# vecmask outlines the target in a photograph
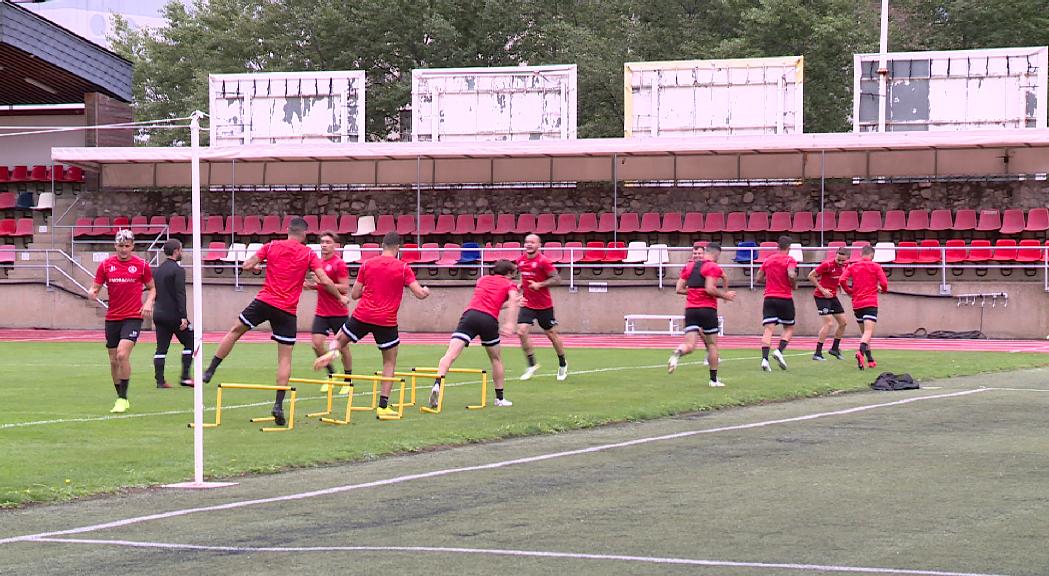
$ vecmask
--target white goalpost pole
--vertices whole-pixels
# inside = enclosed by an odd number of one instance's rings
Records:
[[[194,424],[193,428],[194,446],[194,483],[202,485],[204,481],[203,418],[203,344],[204,340],[203,319],[201,218],[200,177],[200,151],[199,147],[200,113],[196,111],[191,118],[191,145],[192,149],[191,166],[192,221],[193,257],[192,268],[193,280],[192,284],[194,340]]]
[[[887,112],[887,78],[888,74],[887,63],[888,37],[888,22],[889,0],[882,0],[881,6],[880,43],[879,48],[880,54],[878,74],[879,78],[879,93],[878,132],[885,132]]]

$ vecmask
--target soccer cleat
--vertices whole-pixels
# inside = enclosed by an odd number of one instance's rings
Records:
[[[558,367],[556,378],[558,381],[562,381],[566,380],[568,373],[568,368],[566,363],[566,365]]]
[[[128,400],[122,398],[118,398],[115,403],[113,407],[110,411],[110,413],[123,413],[127,411],[130,406]]]
[[[771,368],[769,363],[767,359],[762,359],[761,366],[762,371],[771,372]]]
[[[825,361],[825,357],[820,354],[813,354],[812,360],[817,361]]]
[[[203,374],[203,380],[204,384],[209,384],[212,379],[214,375],[214,372],[210,370],[206,370]]]
[[[166,382],[158,382],[156,386],[159,389],[170,389],[172,386],[165,381]]]
[[[188,379],[182,379],[180,382],[180,386],[192,388],[195,387],[195,383],[192,379],[186,378]]]
[[[348,395],[350,392],[352,388],[349,386],[341,386],[338,392],[338,394],[343,395]]]
[[[856,359],[859,370],[864,370],[865,368],[864,360],[863,356],[860,352],[856,352],[855,355],[855,359]]]
[[[388,406],[384,408],[380,407],[376,408],[376,415],[377,419],[381,419],[383,417],[397,417],[397,411]]]
[[[429,399],[429,405],[431,409],[436,409],[438,405],[440,393],[440,384],[435,383],[431,389],[431,393]]]
[[[282,406],[277,406],[275,405],[272,410],[271,413],[274,419],[274,423],[278,426],[284,426],[286,423],[286,419],[283,412]]]
[[[876,361],[872,360],[870,360],[869,362],[868,360],[867,367],[870,368],[875,368],[878,366],[877,365]]]
[[[322,393],[327,393],[329,389],[330,385],[328,384],[323,384],[320,389],[319,391]]]
[[[668,360],[667,366],[667,370],[668,374],[672,374],[676,369],[678,364],[679,357],[676,353],[672,354]]]
[[[523,381],[531,379],[540,367],[539,363],[526,368],[519,379]]]
[[[494,405],[498,407],[508,407],[512,406],[512,402],[504,398],[505,399],[500,399],[496,398],[494,402]]]
[[[724,387],[725,385],[721,381],[717,380],[713,380],[709,381],[709,386],[712,387]]]
[[[780,350],[777,349],[772,351],[772,355],[774,359],[782,370],[787,370],[787,365],[782,353]]]
[[[838,360],[843,360],[842,355],[839,349],[829,349],[828,354],[834,357]]]

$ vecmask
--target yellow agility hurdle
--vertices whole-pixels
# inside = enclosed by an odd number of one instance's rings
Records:
[[[221,383],[217,385],[216,398],[215,423],[204,423],[202,428],[213,428],[221,425],[222,405],[223,389],[230,389],[280,391],[290,391],[290,403],[286,427],[262,427],[260,431],[267,432],[289,431],[294,428],[295,405],[297,398],[296,388],[290,386],[263,385],[238,383]],[[269,422],[274,421],[275,417],[265,417],[251,418],[249,422]],[[193,423],[188,423],[189,428],[194,428]]]
[[[485,408],[487,404],[486,400],[487,394],[488,375],[486,370],[480,369],[458,368],[450,368],[447,373],[466,374],[479,374],[481,378],[481,399],[479,404],[475,405],[467,405],[466,408],[470,410],[476,410]],[[445,376],[441,384],[438,401],[438,405],[436,409],[432,409],[428,407],[419,408],[423,413],[439,414],[442,408],[447,376]],[[414,367],[411,371],[423,376],[436,377],[438,367]]]
[[[380,382],[400,382],[400,403],[394,405],[398,407],[397,416],[376,416],[381,420],[397,420],[403,416],[403,407],[405,394],[406,382],[404,378],[349,374],[336,374],[331,377],[343,380],[338,384],[352,388],[347,395],[346,411],[343,419],[323,417],[330,414],[332,410],[332,390],[336,382],[330,380],[291,378],[288,382],[307,384],[315,384],[319,385],[330,384],[327,399],[327,408],[325,412],[309,414],[307,416],[321,416],[320,422],[339,425],[351,424],[352,411],[368,411],[375,410],[378,405],[378,386]],[[372,381],[372,401],[370,407],[358,406],[353,406],[353,400],[355,388],[353,380]]]
[[[430,373],[414,372],[394,372],[393,376],[398,377],[409,378],[410,386],[410,401],[403,405],[407,407],[414,407],[417,402],[417,379],[421,377],[432,378],[436,375]],[[442,387],[439,395],[438,410],[433,410],[427,407],[422,407],[421,410],[428,413],[439,413],[444,391],[443,380],[442,378]],[[381,374],[379,371],[375,374]]]

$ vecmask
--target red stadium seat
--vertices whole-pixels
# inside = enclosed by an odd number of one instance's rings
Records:
[[[434,242],[422,244],[419,256],[418,262],[424,264],[432,264],[437,262],[440,258],[439,244]]]
[[[36,165],[33,166],[28,179],[33,182],[50,182],[50,176],[47,165]]]
[[[157,215],[149,218],[149,227],[146,234],[157,235],[165,231],[168,225],[167,218],[162,215]]]
[[[247,236],[252,236],[261,235],[262,225],[262,219],[257,215],[249,215],[244,217],[244,222],[241,234]]]
[[[803,211],[793,214],[793,224],[789,231],[793,233],[809,233],[813,231],[815,225],[813,213],[808,211]]]
[[[34,233],[34,225],[33,218],[29,217],[25,218],[21,218],[17,220],[15,233],[11,236],[25,238],[32,237]]]
[[[662,224],[657,231],[660,233],[678,233],[682,231],[682,214],[679,212],[667,212],[663,217]]]
[[[771,241],[765,241],[760,243],[757,253],[757,257],[752,261],[755,263],[761,263],[777,252],[777,242]]]
[[[1031,209],[1028,213],[1027,218],[1027,222],[1025,227],[1025,231],[1039,232],[1049,230],[1049,208],[1042,207]]]
[[[413,235],[416,231],[416,227],[415,216],[410,214],[397,215],[395,227],[395,231],[399,234],[403,236]]]
[[[82,168],[74,166],[68,168],[65,172],[65,177],[64,182],[77,183],[84,183],[84,173]]]
[[[0,183],[6,183],[10,182],[11,174],[9,168],[6,166],[0,166]]]
[[[568,214],[559,214],[557,217],[557,224],[553,234],[562,235],[572,234],[576,232],[577,227],[576,214],[566,213]]]
[[[880,211],[863,211],[858,227],[856,231],[862,233],[875,233],[881,231],[883,226],[882,219],[882,215]]]
[[[926,264],[940,263],[944,253],[941,251],[939,241],[934,239],[926,239],[919,242],[920,249],[917,258],[917,263]]]
[[[482,251],[482,261],[485,263],[491,263],[500,258],[500,251],[501,243],[494,244],[488,241]]]
[[[946,209],[938,209],[931,212],[928,226],[928,230],[933,231],[944,231],[953,230],[953,218],[950,210]]]
[[[13,209],[16,205],[16,194],[11,192],[0,193],[0,210]]]
[[[1016,260],[1018,254],[1017,241],[1014,239],[997,239],[992,257],[993,260],[1001,262],[1011,262]]]
[[[28,166],[22,165],[12,166],[12,173],[9,181],[14,183],[29,182],[29,171]]]
[[[581,242],[565,242],[563,252],[562,263],[576,263],[581,261],[585,255],[586,251]]]
[[[948,263],[958,263],[966,261],[968,254],[968,249],[965,240],[959,239],[946,240],[945,247],[945,261]]]
[[[729,233],[736,233],[744,231],[746,229],[747,219],[746,213],[742,212],[731,212],[727,215],[723,231]]]
[[[840,233],[853,232],[857,231],[859,227],[859,216],[856,210],[847,210],[839,213],[837,224],[835,231]]]
[[[492,234],[500,235],[504,235],[512,233],[516,226],[516,217],[512,214],[508,214],[502,213],[497,216],[496,224]]]
[[[208,235],[221,235],[224,231],[224,220],[222,216],[207,216],[204,220],[201,231],[201,234]],[[116,220],[113,225],[117,225]]]
[[[357,230],[357,225],[358,219],[357,215],[351,214],[344,214],[340,216],[337,233],[341,235],[353,235]],[[245,232],[246,235],[249,232]]]
[[[621,233],[637,233],[640,229],[640,222],[638,213],[628,212],[620,216],[618,232]]]
[[[637,231],[641,233],[654,233],[659,231],[661,227],[661,219],[659,213],[651,212],[647,212],[642,215]]]
[[[361,246],[361,255],[360,262],[363,263],[370,259],[381,255],[381,246],[377,243],[366,243]]]
[[[404,243],[399,252],[398,256],[401,261],[407,264],[418,263],[421,257],[421,252],[418,244],[414,243]]]
[[[455,228],[455,215],[447,214],[438,215],[434,227],[433,234],[440,235],[447,235],[452,234]]]
[[[980,210],[979,219],[976,229],[978,231],[998,231],[1001,227],[1001,217],[999,211],[991,209],[989,210]]]
[[[597,214],[593,213],[581,213],[579,216],[578,223],[576,227],[576,233],[583,234],[597,232],[598,230],[598,225]]]
[[[769,216],[767,212],[750,212],[745,230],[744,231],[754,233],[767,232],[769,228]]]
[[[57,164],[52,167],[51,174],[51,179],[57,183],[66,181],[66,170],[65,165]]]
[[[517,260],[522,255],[523,250],[520,242],[514,241],[509,242],[503,242],[497,253],[497,259],[507,259],[513,261]]]
[[[534,214],[529,213],[519,214],[516,225],[513,231],[514,234],[527,234],[534,233],[536,228],[536,219]]]
[[[604,263],[616,263],[621,262],[626,259],[628,252],[626,248],[626,243],[621,241],[615,241],[608,244],[605,254]]]
[[[475,233],[475,221],[472,214],[461,214],[456,217],[456,222],[453,230],[453,234],[460,235],[471,235]]]
[[[862,248],[871,244],[866,241],[856,241],[852,243],[849,262],[859,262],[862,258]]]
[[[615,213],[606,213],[600,213],[598,227],[596,232],[601,233],[611,233],[616,229],[617,223],[617,219]]]
[[[722,212],[710,212],[705,215],[704,232],[709,233],[720,233],[725,231],[725,214]]]
[[[189,222],[185,216],[177,215],[172,215],[168,222],[168,231],[169,235],[188,235],[192,233]]]
[[[598,241],[586,242],[585,248],[581,262],[592,263],[602,262],[605,258],[606,250],[605,243]]]
[[[925,231],[929,229],[929,214],[928,210],[917,209],[908,211],[907,223],[905,229],[912,232]]]
[[[1015,260],[1021,263],[1029,263],[1042,261],[1044,252],[1040,249],[1042,245],[1041,241],[1032,239],[1027,239],[1019,241],[1019,246]]]
[[[793,225],[791,212],[774,212],[771,216],[771,220],[768,229],[769,232],[778,233],[786,232],[790,231]]]
[[[333,232],[338,234],[338,215],[334,214],[327,214],[320,216],[317,228],[317,233],[320,234],[326,232]]]
[[[14,264],[16,260],[16,247],[13,245],[2,245],[0,248],[0,264]]]
[[[881,231],[892,232],[901,231],[906,229],[906,213],[902,210],[888,210],[885,214],[883,223],[881,227]]]
[[[130,226],[130,218],[126,216],[117,216],[113,218],[111,231],[114,235],[118,230],[124,229],[128,229]]]
[[[305,215],[301,217],[306,222],[307,228],[307,234],[316,235],[320,233],[319,220],[317,215]]]
[[[1000,234],[1010,235],[1014,235],[1022,233],[1026,227],[1023,209],[1008,209],[1003,212],[1002,219],[1002,225],[999,231]]]
[[[214,241],[209,243],[207,250],[202,254],[201,258],[203,262],[219,262],[228,255],[228,249],[225,243],[220,241]]]
[[[536,221],[534,233],[542,235],[552,234],[556,228],[556,215],[549,213],[538,214]]]
[[[473,233],[479,235],[485,235],[493,233],[495,226],[495,215],[491,213],[486,213],[477,215]]]
[[[376,219],[376,225],[375,229],[372,233],[373,236],[383,236],[389,232],[397,231],[397,223],[395,217],[389,214],[378,215]]]
[[[130,227],[131,231],[136,235],[146,235],[149,231],[148,219],[146,216],[138,215],[131,218]]]
[[[993,256],[993,249],[989,240],[978,239],[972,241],[969,253],[967,259],[970,262],[985,262],[991,260]]]
[[[280,232],[280,234],[284,234],[286,235],[289,231],[291,221],[298,217],[298,215],[288,214],[283,217]]]
[[[445,243],[441,252],[440,258],[436,261],[436,265],[442,267],[451,267],[457,265],[461,257],[461,245],[454,243]]]
[[[681,233],[690,234],[700,233],[704,231],[704,217],[703,213],[697,212],[687,212],[684,216],[680,230]]]
[[[0,220],[0,237],[9,237],[14,235],[17,227],[16,220],[13,218],[5,218]]]
[[[241,215],[231,215],[226,218],[222,234],[223,233],[228,235],[232,234],[239,235],[243,235],[244,225],[244,217]]]
[[[952,229],[955,231],[971,231],[975,229],[977,224],[977,214],[975,210],[971,209],[959,209],[955,215]]]
[[[265,215],[262,220],[262,226],[259,235],[266,236],[271,236],[280,234],[281,228],[281,224],[280,217],[276,215],[271,214],[269,215]]]
[[[553,263],[561,263],[563,256],[563,251],[561,242],[551,241],[549,242],[545,242],[542,249],[542,254]]]
[[[834,232],[837,228],[837,215],[835,211],[823,211],[816,214],[812,232]]]
[[[894,263],[899,264],[913,264],[917,262],[918,251],[916,250],[917,246],[917,243],[912,241],[900,241],[896,247],[896,255]]]
[[[436,227],[436,217],[432,214],[420,214],[417,227],[417,233],[422,236],[433,234]]]
[[[90,218],[77,218],[74,225],[73,234],[74,239],[78,238],[91,236],[91,226],[94,221]]]
[[[101,216],[103,217],[97,217],[93,220],[91,230],[88,236],[97,237],[102,237],[111,235],[116,233],[113,230],[108,217]]]

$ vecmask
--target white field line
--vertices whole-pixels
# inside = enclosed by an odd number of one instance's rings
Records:
[[[55,419],[0,424],[0,429],[59,424],[92,422],[175,415],[193,415],[193,409],[187,410],[172,410],[166,411],[90,417]],[[573,371],[568,375],[577,374],[585,374],[657,368],[666,368],[666,363],[649,365],[610,367],[588,370]],[[230,410],[273,405],[270,401],[231,405],[224,405],[223,410]],[[480,380],[447,383],[447,388],[481,384]],[[326,396],[310,396],[298,398],[298,402],[326,399]],[[761,360],[757,357],[723,359],[721,362],[749,360]],[[553,378],[556,374],[552,373],[538,373],[532,378]],[[703,364],[702,362],[680,362],[678,367]],[[431,384],[416,385],[416,389],[430,390]],[[371,395],[370,391],[355,392],[354,397]],[[809,353],[785,354],[785,356],[805,356]],[[205,412],[213,412],[215,407],[205,407]],[[420,376],[420,380],[426,380],[425,376]]]
[[[38,538],[33,541],[100,546],[119,546],[152,549],[242,553],[259,553],[263,552],[284,553],[341,552],[389,552],[480,555],[622,562],[668,565],[682,565],[712,567],[752,568],[774,570],[790,570],[806,572],[826,572],[920,576],[1005,576],[997,574],[910,569],[788,563],[749,562],[663,557],[525,550],[418,546],[326,546],[304,547],[259,547],[219,546],[119,540],[64,538]]]
[[[984,387],[956,392],[911,397],[889,402],[863,405],[851,408],[810,414],[801,416],[719,427],[686,431],[663,435],[639,438],[620,442],[499,461],[485,464],[435,470],[362,483],[344,485],[323,489],[264,498],[236,501],[215,505],[182,509],[118,520],[75,528],[0,539],[1,544],[106,530],[152,521],[178,517],[197,513],[230,510],[250,506],[299,500],[376,487],[382,487],[420,480],[470,472],[484,471],[569,457],[589,454],[706,434],[753,429],[858,413],[876,409],[903,405],[930,400],[958,397],[988,391]]]
[[[1049,389],[1025,388],[996,387],[987,387],[988,390],[999,391],[1008,391],[1031,392],[1049,392]]]

